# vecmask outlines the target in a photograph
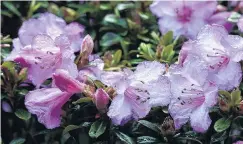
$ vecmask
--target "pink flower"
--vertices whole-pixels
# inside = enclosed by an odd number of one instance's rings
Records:
[[[97,89],[94,95],[94,103],[95,103],[98,110],[103,111],[105,112],[107,108],[107,106],[109,102],[109,96],[102,88],[98,88],[100,89]]]
[[[242,71],[239,63],[243,58],[243,40],[240,36],[232,35],[228,35],[228,33],[223,26],[215,25],[206,25],[198,35],[195,41],[190,41],[184,44],[180,53],[179,58],[179,62],[182,66],[188,55],[192,54],[196,55],[207,65],[208,69],[211,73],[208,78],[211,82],[216,83],[219,87],[219,89],[226,90],[230,90],[234,88],[239,86],[242,76]]]
[[[243,141],[238,141],[233,144],[243,144]]]
[[[79,51],[80,49],[82,38],[81,40],[81,35],[84,31],[84,27],[81,25],[77,23],[70,23],[68,26],[66,23],[63,19],[56,16],[50,13],[46,13],[42,14],[36,19],[33,18],[26,21],[23,24],[19,30],[19,33],[18,33],[21,45],[23,47],[31,44],[32,40],[36,35],[41,34],[45,34],[49,36],[53,39],[61,35],[66,35],[71,43],[71,47],[74,52]],[[18,45],[13,45],[15,46],[13,47],[18,49]]]
[[[46,128],[51,129],[52,129],[59,126],[61,121],[60,118],[61,112],[61,108],[68,100],[71,96],[73,94],[71,94],[67,92],[62,92],[60,89],[56,88],[41,88],[43,89],[39,89],[29,92],[25,97],[25,105],[29,112],[33,114],[36,114],[39,122],[45,125]]]
[[[144,62],[138,65],[135,72],[129,71],[131,70],[126,69],[122,72],[104,72],[101,76],[101,81],[107,85],[115,88],[118,95],[113,99],[111,104],[109,108],[108,115],[112,120],[113,123],[117,125],[122,125],[132,119],[138,120],[137,119],[145,117],[153,106],[164,106],[169,104],[170,100],[170,84],[168,78],[162,75],[165,71],[165,67],[164,65],[154,61],[155,62]]]
[[[183,125],[189,121],[193,129],[198,132],[205,132],[209,127],[211,123],[211,120],[208,114],[209,108],[217,103],[217,94],[218,90],[216,86],[207,80],[208,72],[206,65],[201,61],[197,57],[189,56],[184,63],[183,67],[179,66],[174,66],[171,72],[169,77],[171,82],[171,88],[172,98],[171,102],[169,106],[169,111],[174,120],[175,128],[178,129]]]
[[[224,14],[217,13],[219,14],[215,15],[213,15],[216,10],[217,6],[217,2],[215,1],[204,1],[199,2],[193,1],[154,1],[152,5],[151,4],[150,9],[154,15],[155,15],[159,18],[159,22],[158,22],[160,29],[160,31],[164,34],[169,31],[173,31],[175,37],[176,36],[184,35],[190,39],[194,39],[202,27],[207,24],[212,22],[215,23],[219,23],[221,24],[227,21],[225,18],[226,18],[228,13],[224,12]]]
[[[37,115],[38,121],[46,126],[46,128],[51,129],[59,126],[61,121],[60,119],[61,111],[62,106],[63,106],[74,93],[80,93],[85,89],[85,85],[76,80],[72,76],[71,77],[67,71],[59,69],[60,70],[57,70],[53,76],[53,80],[54,86],[53,88],[44,88],[31,91],[25,96],[25,105],[29,112],[33,114]]]
[[[33,38],[33,39],[31,44],[21,48],[18,52],[14,51],[14,54],[12,54],[6,59],[8,60],[12,60],[18,62],[23,66],[28,68],[28,78],[38,87],[47,79],[51,77],[53,72],[57,69],[61,68],[69,71],[69,73],[75,77],[78,75],[77,66],[73,63],[75,55],[74,57],[73,51],[69,48],[70,44],[69,39],[65,36],[62,35],[58,37],[54,40],[50,37],[47,35],[38,35]],[[13,42],[18,43],[18,39]]]

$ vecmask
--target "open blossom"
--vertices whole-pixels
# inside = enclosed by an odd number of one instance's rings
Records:
[[[228,32],[222,26],[216,25],[206,25],[198,35],[196,41],[189,41],[183,45],[182,49],[179,56],[179,63],[182,65],[189,54],[197,55],[207,66],[210,73],[208,78],[211,82],[216,83],[219,87],[219,89],[226,90],[230,90],[235,87],[239,86],[242,76],[242,71],[240,66],[239,61],[243,60],[243,38],[239,36],[235,35],[228,35]]]
[[[170,84],[168,78],[164,76],[162,76],[165,71],[165,67],[164,65],[154,61],[155,62],[144,62],[138,65],[136,71],[133,72],[127,69],[121,72],[104,72],[101,76],[101,81],[107,85],[116,88],[117,96],[113,99],[111,104],[109,108],[108,115],[112,120],[113,123],[117,125],[122,125],[132,119],[138,120],[137,119],[145,117],[149,112],[152,106],[164,106],[169,104],[170,100]]]
[[[216,10],[217,6],[217,2],[215,1],[181,1],[154,1],[150,8],[153,14],[154,14],[159,18],[159,22],[158,22],[160,29],[161,33],[165,33],[171,30],[173,31],[175,37],[176,36],[184,35],[187,37],[191,39],[195,38],[197,34],[204,25],[211,23],[226,24],[226,20],[230,13],[226,12],[214,14]],[[230,28],[231,27],[227,25],[227,27],[229,27]]]
[[[184,124],[189,121],[193,129],[198,132],[205,132],[209,127],[211,123],[211,120],[208,113],[210,108],[217,103],[217,94],[218,90],[216,86],[207,80],[208,72],[207,66],[201,61],[197,57],[190,56],[185,60],[183,67],[179,66],[175,66],[169,76],[171,83],[171,88],[172,98],[171,102],[169,106],[169,111],[174,120],[175,128],[178,129]]]
[[[61,18],[58,17],[53,14],[49,13],[43,13],[45,14],[41,14],[37,19],[32,18],[24,22],[19,30],[18,34],[19,38],[19,45],[14,45],[14,49],[19,49],[19,46],[23,47],[31,44],[34,37],[39,34],[45,34],[49,36],[53,39],[61,35],[65,35],[68,37],[71,44],[71,49],[74,51],[78,51],[80,50],[81,42],[82,40],[81,35],[84,31],[84,27],[83,26],[79,24],[74,22],[67,25],[65,21]]]
[[[8,60],[12,60],[18,62],[23,66],[28,68],[28,78],[38,87],[47,79],[51,77],[53,72],[57,69],[61,68],[69,71],[69,73],[75,77],[78,75],[77,67],[74,63],[74,59],[75,57],[73,52],[70,47],[70,42],[68,38],[66,36],[62,35],[58,37],[54,40],[50,37],[47,35],[41,34],[43,35],[38,35],[33,38],[32,41],[31,45],[28,45],[22,48],[16,53],[10,55],[7,59]]]
[[[64,70],[60,69],[54,73],[53,80],[55,87],[51,88],[44,88],[31,91],[25,96],[25,105],[29,112],[33,114],[37,115],[38,121],[46,126],[46,128],[51,129],[59,126],[61,121],[60,119],[61,111],[62,106],[63,106],[74,93],[81,93],[85,88],[85,84],[81,83],[74,78],[74,77],[70,76],[68,72]]]

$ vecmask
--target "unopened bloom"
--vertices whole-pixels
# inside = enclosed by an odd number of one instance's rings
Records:
[[[105,112],[107,108],[107,106],[109,102],[109,96],[102,88],[98,88],[100,89],[97,89],[94,95],[93,99],[96,106],[98,110],[103,111]]]
[[[170,84],[168,78],[163,75],[165,71],[165,67],[164,65],[154,61],[155,62],[144,62],[138,65],[135,72],[129,71],[131,70],[126,69],[122,72],[104,72],[101,76],[101,81],[107,85],[116,88],[117,96],[113,99],[111,104],[109,108],[108,115],[112,120],[113,123],[117,125],[122,125],[132,119],[138,120],[137,119],[145,117],[153,106],[164,106],[169,104],[170,100]]]
[[[209,116],[209,108],[217,103],[217,94],[218,90],[216,85],[213,84],[207,80],[208,72],[206,65],[196,57],[190,56],[186,60],[183,66],[173,67],[178,70],[172,70],[169,77],[171,82],[171,88],[172,98],[171,102],[169,106],[169,112],[174,120],[175,128],[178,129],[189,121],[193,129],[198,132],[205,132],[209,127],[211,123],[211,120]]]
[[[37,19],[32,18],[24,22],[18,32],[20,45],[14,45],[14,48],[19,49],[19,46],[25,47],[23,46],[31,45],[32,41],[32,40],[36,35],[43,34],[50,36],[53,39],[61,35],[66,35],[69,39],[71,45],[71,49],[74,51],[79,51],[80,49],[82,38],[81,40],[81,35],[84,31],[84,27],[81,25],[77,23],[70,23],[68,26],[66,23],[62,18],[58,17],[53,14],[49,13],[43,13],[45,14],[41,14]]]
[[[198,2],[194,1],[154,1],[150,8],[153,14],[154,14],[159,18],[159,22],[158,22],[160,29],[160,31],[164,34],[169,31],[172,30],[175,36],[185,35],[187,37],[191,39],[195,38],[197,34],[204,25],[211,23],[226,23],[226,18],[228,14],[228,13],[224,12],[224,14],[221,14],[217,13],[217,15],[213,17],[215,10],[216,12],[217,2],[215,1],[202,1]]]
[[[18,62],[23,66],[28,68],[28,78],[38,87],[47,79],[51,77],[53,72],[57,69],[61,68],[69,71],[69,73],[75,77],[78,75],[77,67],[74,63],[74,57],[75,57],[73,52],[70,48],[70,42],[68,38],[66,36],[62,35],[58,37],[54,40],[50,37],[47,35],[41,34],[43,35],[38,35],[33,38],[32,40],[32,44],[26,46],[22,48],[17,52],[12,55],[12,54],[6,59],[8,60],[12,60]]]
[[[239,86],[242,76],[242,71],[240,66],[239,61],[243,60],[243,38],[239,36],[235,35],[228,35],[228,33],[223,26],[216,25],[206,25],[199,33],[195,41],[189,41],[183,45],[182,49],[179,56],[179,62],[182,66],[187,57],[187,56],[191,54],[196,55],[206,64],[211,74],[209,75],[208,79],[212,82],[217,84],[221,90],[230,90],[235,87]]]
[[[33,114],[37,115],[38,121],[46,126],[46,128],[51,129],[59,126],[61,121],[60,114],[61,116],[61,109],[62,107],[74,93],[81,93],[85,88],[85,84],[81,83],[74,78],[74,77],[70,76],[68,72],[64,70],[58,69],[55,73],[53,77],[54,87],[52,88],[44,88],[31,91],[25,96],[25,105],[29,112]]]

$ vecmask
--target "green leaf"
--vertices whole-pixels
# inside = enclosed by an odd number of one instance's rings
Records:
[[[117,17],[116,15],[112,14],[108,14],[104,17],[103,22],[103,24],[106,25],[110,24],[109,23],[117,25],[122,27],[123,28],[128,28],[128,25],[125,19]]]
[[[6,8],[18,16],[21,17],[21,14],[15,6],[14,4],[13,6],[13,2],[10,2],[4,1],[3,4]]]
[[[13,140],[9,143],[12,144],[23,144],[26,140],[23,138],[17,138]]]
[[[214,127],[215,131],[220,132],[221,132],[229,128],[231,124],[231,119],[222,118],[218,120],[217,120],[214,125]]]
[[[173,51],[174,46],[175,45],[171,44],[163,48],[161,55],[162,59],[163,60],[169,62],[171,61],[175,53],[174,49]]]
[[[211,136],[211,143],[219,142],[223,141],[228,138],[227,132],[225,131],[221,133],[217,133]]]
[[[173,32],[172,31],[168,31],[165,35],[163,35],[162,39],[161,43],[162,41],[162,45],[166,46],[172,43],[173,39]]]
[[[237,89],[238,90],[233,91],[231,94],[231,105],[234,106],[238,105],[241,101],[241,91]]]
[[[30,119],[31,118],[31,114],[27,111],[23,109],[17,109],[15,113],[16,116],[21,119],[26,120]]]
[[[235,23],[237,23],[241,16],[242,15],[236,12],[232,12],[229,18],[228,17],[228,21]]]
[[[105,132],[107,125],[108,124],[104,121],[99,120],[95,122],[91,125],[89,132],[89,136],[92,138],[97,138]]]
[[[102,82],[98,80],[95,80],[93,81],[96,87],[99,88],[104,88],[105,86]]]
[[[155,138],[150,136],[141,136],[137,138],[137,143],[140,144],[152,144],[160,142],[158,140],[158,139]]]
[[[158,133],[160,133],[160,130],[157,125],[148,121],[144,120],[139,120],[138,122],[144,126]]]
[[[218,92],[220,96],[225,98],[230,101],[231,99],[231,94],[227,91],[219,90]]]
[[[76,129],[81,128],[79,126],[75,125],[69,125],[66,127],[65,128],[63,131],[63,135],[64,135],[69,132]]]
[[[112,9],[112,6],[109,4],[100,4],[100,9],[103,10],[108,10]]]
[[[15,76],[16,75],[15,66],[16,66],[14,62],[9,61],[5,61],[2,65],[2,67],[7,68],[12,75]]]
[[[121,60],[122,52],[121,50],[117,50],[113,56],[113,59],[112,64],[115,65],[119,64],[120,60]]]
[[[136,7],[135,6],[133,3],[121,3],[117,5],[116,8],[120,11],[128,9],[132,9]]]
[[[119,131],[115,132],[116,136],[122,141],[127,144],[135,144],[135,143],[132,138],[125,134]]]
[[[123,39],[118,35],[114,33],[110,32],[106,33],[106,34],[102,36],[100,43],[100,45],[104,47],[108,47],[118,43]]]
[[[74,104],[76,104],[74,105],[78,104],[92,101],[92,98],[88,97],[83,97],[74,102],[71,103]]]

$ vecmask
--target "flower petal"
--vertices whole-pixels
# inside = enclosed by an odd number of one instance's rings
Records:
[[[198,108],[194,110],[190,117],[190,122],[192,127],[194,131],[199,132],[205,132],[209,127],[212,121],[211,120],[208,113],[209,112],[208,108],[203,105]]]
[[[165,73],[165,65],[162,64],[156,61],[151,62],[147,61],[140,63],[136,68],[136,69],[133,75],[132,76],[135,80],[142,81],[145,83],[149,82],[150,81],[157,80],[159,76]]]
[[[71,76],[69,75],[68,71],[62,70],[63,69],[58,69],[53,75],[53,79],[55,83],[55,84],[60,90],[65,91],[71,93],[79,93],[83,91],[84,90],[85,84],[81,83],[77,80]]]
[[[117,95],[112,101],[111,106],[110,104],[109,110],[107,114],[111,119],[113,123],[113,124],[118,125],[123,125],[127,122],[132,119],[132,112],[131,107],[127,98],[123,95]]]
[[[69,93],[60,91],[58,88],[42,88],[44,89],[39,89],[29,92],[25,97],[25,105],[29,112],[33,114],[36,114],[39,122],[45,125],[46,128],[51,129],[52,129],[59,126],[60,124],[61,107],[66,103],[71,96]]]

